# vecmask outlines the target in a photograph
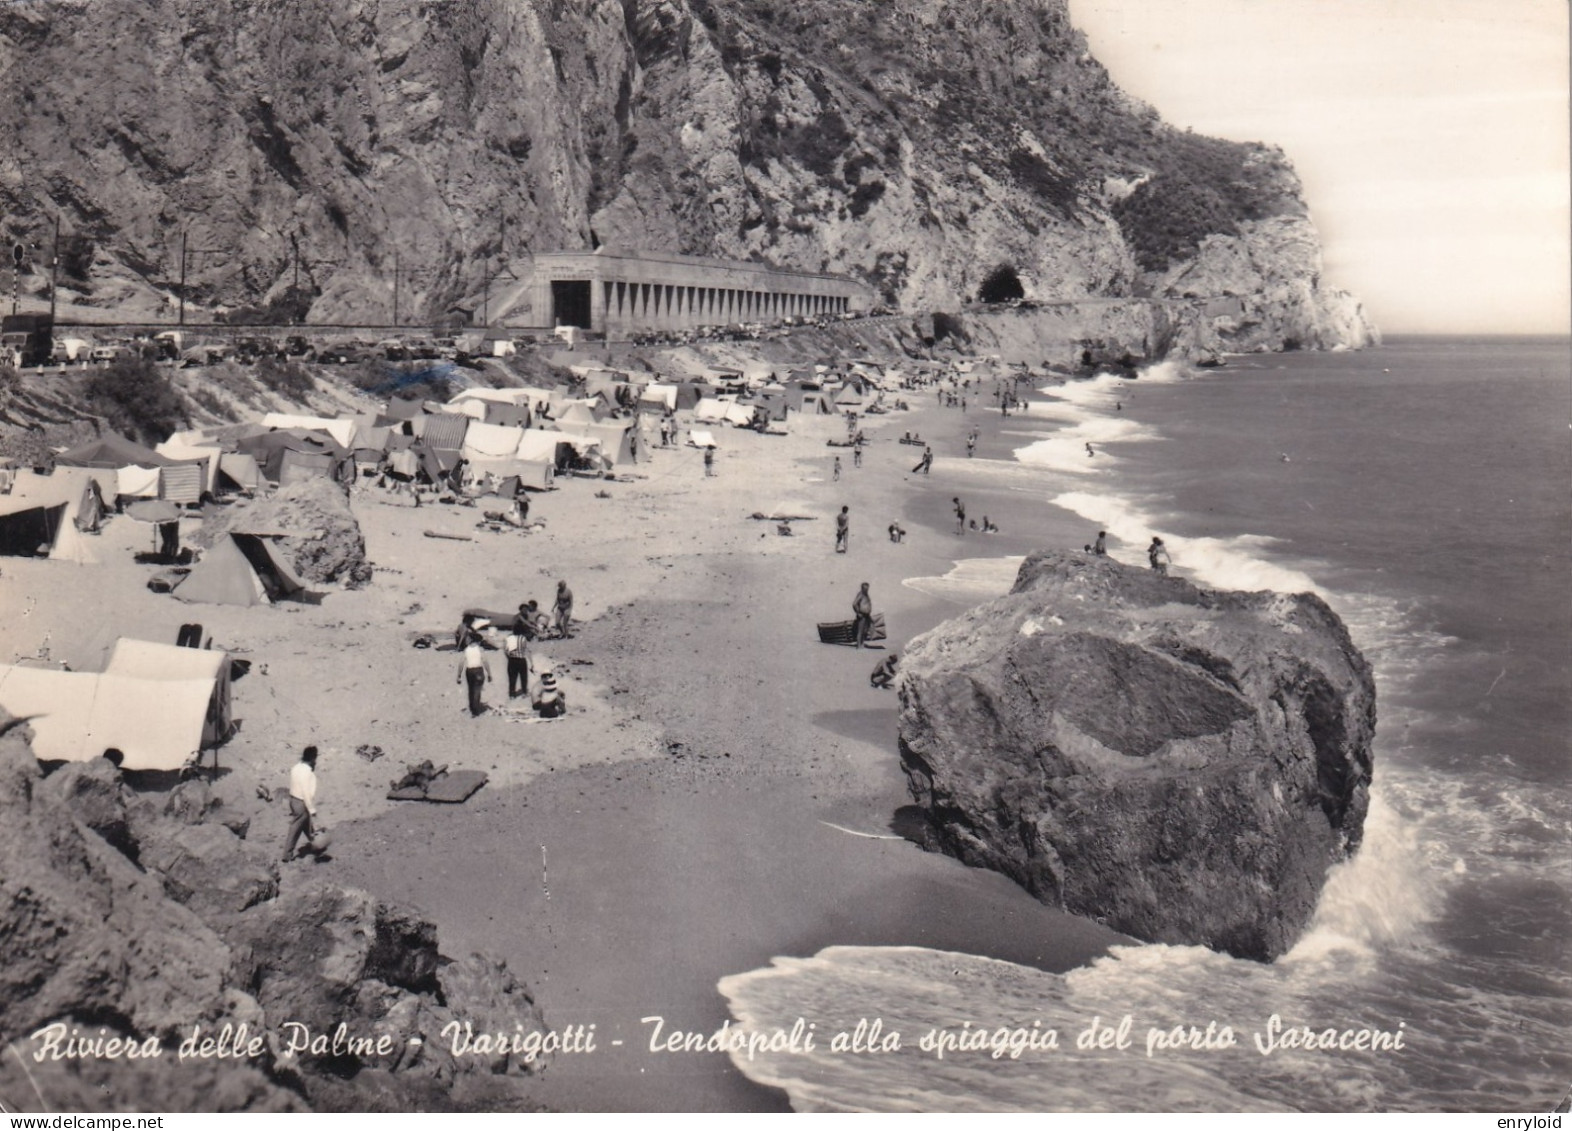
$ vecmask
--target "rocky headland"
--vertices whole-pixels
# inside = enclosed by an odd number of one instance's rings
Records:
[[[911,642],[902,658],[900,750],[912,792],[929,815],[932,843],[947,854],[1010,876],[1043,902],[1101,921],[1145,941],[1205,945],[1241,957],[1268,961],[1292,948],[1314,911],[1328,868],[1357,850],[1368,802],[1376,702],[1372,673],[1336,614],[1317,596],[1213,591],[1090,554],[1041,551],[1025,560],[1011,593],[951,620]]]

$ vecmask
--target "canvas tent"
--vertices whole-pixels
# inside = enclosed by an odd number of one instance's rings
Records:
[[[727,418],[727,404],[715,398],[705,398],[699,401],[694,411],[695,420],[705,422],[724,422]]]
[[[724,417],[727,422],[738,427],[751,427],[754,420],[754,414],[752,404],[746,405],[736,403],[726,404]]]
[[[620,466],[634,462],[634,457],[631,438],[633,421],[629,419],[609,419],[602,422],[589,425],[584,429],[585,433],[599,441],[601,453],[609,460],[612,466]]]
[[[295,475],[319,473],[324,464],[331,472],[349,453],[334,440],[325,434],[303,430],[278,430],[238,439],[236,445],[238,451],[252,456],[265,477],[274,482],[281,482],[286,460],[285,452],[329,457],[325,460],[291,460]]]
[[[701,448],[719,448],[711,431],[694,429],[689,431],[689,443],[693,446]]]
[[[174,591],[174,596],[185,602],[249,606],[268,603],[303,592],[304,586],[278,548],[267,538],[259,535],[231,533],[225,535],[207,551]]]
[[[39,556],[52,555],[56,538],[61,528],[66,522],[67,502],[62,500],[48,503],[26,498],[0,497],[0,555],[19,556]]]
[[[184,504],[200,503],[203,492],[206,476],[206,467],[205,463],[183,463],[159,469],[159,480],[158,497],[172,502]]]
[[[110,435],[69,450],[56,456],[55,463],[60,466],[111,469],[117,469],[133,465],[148,468],[155,468],[174,462],[152,449],[115,435]]]
[[[224,652],[181,649],[138,641],[121,640],[103,673],[65,671],[0,664],[0,708],[29,721],[36,757],[48,761],[89,761],[113,747],[123,753],[122,769],[175,771],[203,749],[221,743],[231,729],[228,683],[229,657]]]
[[[353,441],[357,423],[351,419],[340,419],[300,416],[270,412],[263,417],[261,423],[264,427],[272,429],[315,431],[328,433],[340,447],[348,449]]]
[[[220,457],[219,467],[221,484],[231,484],[237,489],[254,491],[260,489],[263,478],[262,473],[254,457],[250,454],[225,452]]]
[[[432,450],[450,450],[456,452],[462,450],[466,433],[472,421],[462,413],[431,413],[416,420],[416,432],[425,447]]]
[[[658,411],[668,411],[677,409],[677,386],[653,382],[643,388],[638,407]]]

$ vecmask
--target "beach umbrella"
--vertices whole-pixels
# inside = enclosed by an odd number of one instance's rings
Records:
[[[135,520],[158,524],[179,520],[181,513],[178,507],[170,501],[161,499],[144,499],[130,504],[124,512]]]

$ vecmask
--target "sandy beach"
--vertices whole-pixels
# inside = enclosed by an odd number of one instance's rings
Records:
[[[253,839],[283,838],[287,817],[256,794],[283,785],[300,746],[320,746],[321,812],[336,837],[330,861],[298,864],[419,909],[438,923],[445,954],[493,953],[529,984],[550,1025],[595,1024],[599,1050],[551,1063],[533,1092],[548,1107],[571,1110],[766,1110],[784,1108],[784,1097],[748,1082],[722,1054],[650,1053],[651,1016],[670,1028],[710,1033],[728,1018],[717,979],[834,944],[923,945],[1061,971],[1089,959],[1118,937],[1096,924],[1049,912],[1006,879],[922,850],[902,836],[906,792],[896,749],[896,696],[870,688],[867,677],[884,652],[819,644],[813,622],[848,619],[859,582],[867,581],[894,648],[977,600],[965,587],[924,592],[903,579],[944,577],[960,559],[1001,557],[1089,539],[1082,523],[1025,493],[969,491],[964,435],[982,428],[979,458],[1006,458],[1019,418],[938,408],[930,391],[902,394],[913,410],[863,418],[869,447],[854,468],[840,417],[791,415],[787,437],[723,428],[713,479],[693,447],[656,449],[615,482],[569,479],[534,500],[535,533],[479,531],[480,507],[413,505],[374,488],[357,488],[351,501],[377,573],[365,589],[324,593],[320,602],[248,609],[185,605],[145,589],[147,568],[131,561],[152,528],[117,518],[93,544],[98,566],[18,559],[6,564],[0,651],[50,657],[92,671],[119,635],[172,641],[181,622],[201,619],[216,642],[254,665],[233,691],[241,732],[219,752],[224,802],[253,816]],[[507,708],[504,660],[491,652],[490,712],[470,718],[453,652],[412,646],[424,634],[446,642],[465,608],[507,610],[532,597],[549,607],[559,578],[576,594],[574,635],[538,646],[536,671],[554,670],[569,696],[568,718],[544,723]],[[383,796],[405,765],[423,760],[487,772],[490,784],[460,807],[391,802]],[[955,536],[951,497],[1003,528],[998,536]],[[909,430],[934,441],[932,475],[911,474],[922,449],[897,442]],[[834,553],[834,513],[850,506],[850,552]],[[787,538],[753,513],[802,515]],[[908,530],[900,545],[885,534],[892,519]],[[355,755],[363,743],[384,749],[375,762]]]

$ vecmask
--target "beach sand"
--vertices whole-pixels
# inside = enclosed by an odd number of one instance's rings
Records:
[[[438,923],[445,954],[482,950],[500,957],[530,986],[552,1025],[595,1024],[598,1052],[556,1058],[534,1092],[545,1105],[568,1110],[773,1110],[785,1099],[746,1080],[722,1053],[650,1053],[651,1022],[709,1034],[727,1018],[717,979],[834,944],[916,945],[976,953],[1059,971],[1091,959],[1119,935],[1043,907],[1006,879],[922,850],[898,835],[908,798],[896,748],[896,698],[866,680],[884,652],[819,644],[814,622],[848,619],[859,582],[867,581],[893,648],[984,597],[970,586],[902,585],[903,579],[944,577],[959,559],[1006,556],[1091,540],[1083,524],[1027,490],[982,487],[965,457],[964,432],[984,428],[978,458],[1006,459],[1021,418],[939,409],[925,392],[901,394],[915,410],[863,418],[869,442],[862,468],[853,467],[840,417],[792,415],[785,438],[719,427],[716,476],[707,480],[696,448],[656,449],[617,482],[571,479],[533,500],[544,531],[496,534],[476,529],[480,506],[412,506],[372,488],[353,494],[376,579],[362,591],[328,591],[318,603],[244,609],[184,604],[144,588],[150,568],[131,562],[152,529],[119,517],[92,543],[98,566],[8,558],[0,584],[0,655],[35,655],[46,637],[52,658],[95,671],[119,635],[173,642],[179,624],[195,620],[254,667],[233,689],[241,731],[220,753],[225,804],[253,815],[253,839],[282,839],[288,819],[255,790],[282,786],[301,746],[318,744],[321,818],[336,834],[331,861],[294,863],[422,910]],[[454,652],[411,647],[423,632],[447,643],[464,608],[510,609],[531,596],[548,608],[559,577],[576,593],[573,638],[539,645],[536,669],[554,669],[569,695],[570,716],[546,723],[498,710],[470,718]],[[489,785],[459,807],[386,801],[388,782],[420,759],[489,773]],[[999,536],[955,536],[950,497],[1001,525]],[[910,473],[922,450],[897,442],[905,430],[933,439],[937,461],[930,477]],[[488,704],[507,702],[501,652],[492,652]],[[784,538],[751,513],[808,515]],[[833,515],[850,506],[850,551],[835,554]],[[884,532],[898,518],[909,532],[898,546]],[[376,762],[355,756],[361,743],[384,748]],[[474,539],[426,538],[424,530]]]

